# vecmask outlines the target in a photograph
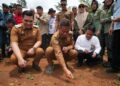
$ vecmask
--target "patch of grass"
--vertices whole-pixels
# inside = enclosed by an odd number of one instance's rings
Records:
[[[120,81],[116,81],[118,82],[115,82],[115,86],[120,86]]]
[[[27,79],[32,80],[34,80],[34,76],[32,74],[28,73],[27,75],[26,73]]]

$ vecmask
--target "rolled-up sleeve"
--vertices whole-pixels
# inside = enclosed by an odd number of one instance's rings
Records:
[[[76,41],[75,45],[75,49],[78,50],[86,51],[84,50],[86,49],[80,46],[81,44],[81,40],[80,36],[79,36]]]
[[[10,38],[11,42],[18,42],[18,31],[14,26],[11,31],[11,35]]]
[[[37,31],[37,41],[42,41],[42,38],[41,33],[39,28]]]
[[[54,50],[56,58],[59,57],[63,57],[63,54],[61,48],[57,39],[53,37],[52,36],[51,44]]]
[[[98,38],[97,37],[94,44],[95,46],[95,51],[94,52],[98,54],[100,53],[101,49],[100,43]]]

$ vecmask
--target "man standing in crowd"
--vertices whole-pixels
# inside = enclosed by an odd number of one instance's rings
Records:
[[[115,3],[114,7],[113,16],[110,18],[112,18],[112,22],[109,32],[111,36],[112,32],[113,29],[113,39],[112,42],[113,40],[112,45],[112,57],[111,64],[111,68],[106,71],[109,73],[116,73],[120,71],[120,0],[116,0]]]
[[[11,56],[11,61],[17,64],[19,72],[23,72],[25,69],[27,65],[27,61],[26,60],[27,58],[33,56],[31,57],[35,57],[32,65],[33,68],[38,71],[42,71],[41,70],[39,66],[39,62],[42,57],[44,54],[44,52],[42,48],[40,48],[41,43],[42,43],[40,30],[37,26],[33,25],[34,19],[34,15],[32,11],[24,11],[23,14],[23,23],[15,26],[15,27],[12,28],[11,35],[11,45],[13,52],[13,54]]]
[[[78,11],[77,7],[74,6],[72,9],[72,11],[74,15],[74,19],[73,32],[73,37],[75,42],[79,34],[79,29],[76,19],[75,21],[76,14],[77,16]]]
[[[83,60],[86,59],[87,59],[87,63],[90,67],[91,66],[95,65],[98,59],[98,57],[97,57],[100,52],[101,48],[99,40],[96,36],[93,36],[95,31],[95,29],[91,26],[89,26],[85,34],[79,36],[76,41],[75,46],[75,47],[78,52],[78,62],[77,66],[79,67],[83,64]]]
[[[106,67],[110,67],[110,61],[112,58],[112,48],[111,50],[112,46],[111,48],[112,44],[112,35],[109,35],[109,28],[111,24],[112,20],[111,21],[111,17],[113,14],[113,7],[114,5],[113,4],[114,0],[104,0],[103,4],[104,3],[103,9],[102,7],[100,22],[101,22],[101,34],[100,38],[102,50],[101,51],[101,57],[102,59],[105,52],[105,48],[107,48],[108,62],[103,62],[103,66]]]
[[[67,0],[61,0],[60,4],[62,9],[61,12],[58,13],[56,17],[56,28],[58,29],[60,25],[60,21],[64,18],[66,18],[70,20],[71,30],[73,29],[74,16],[72,12],[67,9]]]
[[[6,35],[6,40],[7,38],[6,43],[6,50],[5,51],[6,57],[10,57],[10,56],[12,52],[12,50],[10,44],[10,34],[13,27],[16,23],[15,23],[14,19],[8,19],[8,21],[6,23],[8,30],[7,28]]]
[[[16,15],[15,13],[14,17],[16,24],[18,24],[22,23],[22,6],[20,4],[16,4]]]
[[[54,68],[53,65],[53,60],[56,59],[57,59],[57,60],[64,71],[66,75],[68,78],[73,79],[73,75],[69,69],[67,67],[67,61],[73,59],[71,58],[75,59],[77,56],[77,52],[74,48],[74,43],[72,35],[69,33],[70,29],[70,22],[69,20],[64,18],[64,20],[63,18],[60,22],[60,26],[57,32],[55,32],[51,39],[51,41],[50,45],[46,50],[45,54],[47,58],[49,64],[46,69],[46,73],[52,73]]]
[[[49,43],[50,41],[52,36],[56,31],[55,23],[56,19],[56,14],[55,16],[56,11],[52,8],[50,8],[48,12],[48,13],[50,16],[50,18],[48,22],[48,29],[49,27],[48,31]]]
[[[3,58],[2,53],[2,42],[3,34],[2,36],[3,29],[0,29],[0,60],[4,59]],[[3,24],[3,16],[1,11],[0,13],[0,28],[2,28]]]
[[[74,17],[75,18],[78,12],[78,10],[76,6],[72,7],[72,10]]]
[[[3,3],[2,5],[3,11],[3,13],[1,10],[0,17],[0,55],[1,57],[5,57],[6,56],[5,53],[5,49],[6,43],[8,39],[6,37],[6,33],[7,29],[8,29],[6,24],[8,20],[8,19],[12,19],[13,17],[13,16],[9,11],[9,6],[8,5]]]
[[[47,49],[46,48],[49,44],[48,43],[49,39],[48,41],[48,24],[49,16],[47,14],[43,13],[43,7],[41,6],[37,6],[36,10],[37,8],[37,14],[39,15],[36,16],[37,20],[36,23],[39,27],[41,31],[42,39],[42,45],[41,45],[43,49]]]

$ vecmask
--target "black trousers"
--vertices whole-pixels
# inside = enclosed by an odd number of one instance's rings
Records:
[[[103,57],[105,50],[105,46],[107,49],[108,61],[109,63],[111,59],[112,61],[112,36],[111,36],[107,33],[103,33],[102,35],[101,33],[100,39],[101,49],[102,47],[100,54],[102,60],[103,58]]]
[[[8,38],[7,40],[6,35],[7,27],[5,26],[0,26],[1,31],[0,29],[1,32],[0,33],[1,38],[0,36],[0,47],[2,50],[2,56],[5,57],[5,45],[6,45]]]
[[[98,60],[98,55],[94,58],[92,57],[93,53],[89,53],[87,54],[82,51],[79,50],[78,53],[78,63],[83,63],[83,60],[86,59],[87,59],[87,62],[92,63],[96,63]]]
[[[120,30],[117,30],[113,32],[113,36],[112,45],[112,54],[111,67],[114,69],[120,69]]]
[[[45,50],[49,45],[49,39],[48,34],[43,34],[42,37],[42,43],[41,47]]]

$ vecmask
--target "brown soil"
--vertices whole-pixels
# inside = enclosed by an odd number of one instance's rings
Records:
[[[10,59],[5,59],[1,62],[0,63],[0,86],[120,86],[120,82],[118,80],[118,75],[116,74],[108,74],[105,72],[106,68],[104,68],[100,65],[95,66],[93,67],[89,67],[85,65],[79,68],[75,67],[75,65],[74,61],[70,62],[69,64],[72,69],[73,73],[75,77],[73,80],[68,80],[65,76],[60,66],[57,65],[56,64],[54,73],[52,75],[48,75],[44,73],[45,68],[47,64],[47,62],[45,58],[43,58],[40,62],[40,67],[42,68],[42,72],[37,72],[31,68],[31,59],[30,59],[28,68],[26,73],[22,73],[22,74],[17,72],[17,70],[16,66],[10,63],[9,60]]]

